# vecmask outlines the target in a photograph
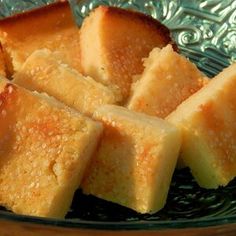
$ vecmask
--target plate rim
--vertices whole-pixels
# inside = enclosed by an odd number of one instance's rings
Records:
[[[83,229],[102,230],[108,231],[109,230],[119,231],[126,230],[130,231],[135,230],[157,231],[158,230],[177,229],[202,228],[206,228],[210,227],[227,225],[236,224],[236,215],[222,216],[218,217],[206,218],[205,217],[192,219],[174,220],[167,220],[131,221],[119,221],[121,222],[113,221],[94,221],[75,219],[57,219],[45,217],[41,217],[25,215],[15,214],[17,213],[6,212],[0,209],[0,220],[2,221],[6,220],[9,221],[13,221],[19,223],[31,223],[35,225],[47,226],[51,226],[63,228]]]
[[[19,223],[31,224],[45,226],[50,226],[64,228],[79,229],[102,230],[109,231],[107,230],[121,231],[126,230],[130,231],[135,230],[155,231],[168,230],[180,229],[199,228],[206,228],[210,227],[227,225],[236,224],[236,215],[232,215],[213,217],[208,218],[204,217],[192,219],[172,220],[152,220],[144,221],[146,220],[128,221],[95,221],[76,219],[57,219],[45,217],[41,217],[25,215],[22,215],[1,210],[0,211],[0,221],[13,221]],[[18,17],[23,13],[18,13],[8,17],[9,18],[14,18]],[[56,2],[39,8],[45,8],[57,3]],[[33,11],[38,10],[38,8],[29,10],[29,12]]]

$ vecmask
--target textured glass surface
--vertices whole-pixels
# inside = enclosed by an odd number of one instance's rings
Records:
[[[82,220],[106,221],[107,222],[111,221],[120,222],[125,221],[129,222],[146,221],[160,221],[202,219],[208,219],[216,217],[231,215],[236,215],[236,180],[224,188],[220,188],[216,190],[208,190],[200,188],[192,177],[189,171],[187,169],[176,171],[170,189],[167,202],[165,208],[153,215],[147,214],[139,214],[127,208],[102,200],[92,196],[85,196],[79,191],[76,193],[72,207],[70,212],[68,213],[67,218],[76,218]]]
[[[208,75],[212,76],[221,70],[229,64],[236,60],[236,0],[157,0],[85,0],[70,0],[71,3],[77,7],[73,7],[77,20],[78,24],[81,24],[82,20],[92,9],[101,4],[105,5],[109,5],[138,10],[150,15],[159,20],[171,29],[173,35],[183,54],[187,55],[194,62]]]
[[[9,16],[14,14],[19,13],[45,5],[46,5],[56,1],[54,0],[31,0],[22,0],[18,1],[10,0],[0,0],[0,18],[5,18],[3,17]]]
[[[66,220],[53,220],[19,216],[6,212],[3,208],[0,214],[0,219],[13,219],[19,221],[26,221],[71,227],[79,227],[121,229],[148,229],[201,227],[236,223],[236,179],[225,188],[220,188],[216,190],[206,190],[199,188],[187,170],[182,170],[175,173],[171,186],[167,203],[164,209],[153,215],[142,215],[120,206],[92,197],[84,196],[79,190],[75,195],[73,203],[70,211],[67,215]],[[159,20],[169,27],[182,53],[188,56],[191,60],[195,62],[201,70],[211,76],[216,74],[229,64],[236,60],[236,0],[230,0],[128,0],[71,0],[72,8],[78,24],[81,25],[82,20],[92,9],[101,4],[109,5],[138,10],[150,15]],[[4,17],[55,1],[44,0],[40,1],[22,1],[0,0],[0,16]],[[222,235],[220,230],[218,235]]]

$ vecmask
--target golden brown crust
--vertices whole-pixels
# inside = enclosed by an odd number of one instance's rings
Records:
[[[44,92],[82,113],[90,116],[93,114],[94,110],[103,104],[116,104],[115,96],[111,90],[103,85],[93,80],[92,78],[83,76],[65,64],[63,64],[63,56],[56,52],[52,52],[49,50],[43,49],[41,50],[36,50],[25,62],[18,72],[14,76],[14,82],[19,85],[24,87],[32,91]]]
[[[104,15],[124,18],[128,21],[131,20],[138,21],[136,20],[140,21],[140,25],[141,24],[147,25],[150,29],[150,30],[157,31],[159,32],[163,39],[163,43],[166,44],[171,44],[175,50],[179,50],[176,44],[173,40],[170,35],[170,31],[167,27],[157,20],[150,16],[137,11],[134,11],[116,7],[106,6],[99,6],[99,7],[104,13]]]
[[[207,82],[207,80],[202,73],[198,70],[196,66],[187,59],[174,51],[170,45],[168,45],[162,49],[154,48],[150,53],[148,58],[144,60],[145,69],[137,82],[133,84],[133,93],[128,104],[128,108],[132,110],[145,113],[149,115],[153,115],[161,118],[165,118],[169,114],[175,110],[177,106],[194,93],[203,87]]]
[[[235,124],[236,116],[236,96],[235,92],[236,80],[236,64],[233,64],[226,68],[214,78],[210,80],[208,84],[191,96],[178,106],[176,110],[167,117],[167,120],[178,127],[182,128],[183,134],[183,142],[182,146],[181,157],[186,165],[189,167],[199,185],[205,188],[217,188],[220,186],[226,186],[236,175],[236,128]]]
[[[172,126],[166,121],[142,114],[133,112],[123,107],[111,105],[103,105],[94,114],[94,119],[101,121],[104,126],[104,130],[99,149],[92,159],[90,166],[86,171],[81,185],[83,190],[87,194],[92,194],[100,198],[117,203],[135,210],[142,213],[154,213],[164,206],[170,182],[175,166],[180,145],[180,132]]]
[[[0,152],[1,156],[0,161],[0,204],[16,213],[39,216],[56,217],[64,217],[70,206],[73,196],[74,191],[78,188],[85,168],[94,150],[102,128],[99,124],[83,116],[48,97],[32,93],[24,89],[4,80],[0,80]]]
[[[23,13],[14,14],[14,15],[1,19],[0,20],[0,24],[3,25],[7,26],[7,27],[21,20],[25,21],[27,17],[29,21],[30,20],[34,20],[34,17],[46,16],[49,13],[47,12],[51,12],[50,14],[55,11],[60,11],[62,8],[64,12],[64,9],[69,8],[69,4],[68,1],[57,1],[57,2],[49,4],[50,5],[42,6],[42,7],[30,10]]]
[[[0,21],[0,41],[8,57],[12,60],[13,70],[11,65],[7,65],[12,75],[13,71],[17,71],[25,60],[34,50],[42,48],[48,48],[52,50],[58,50],[65,54],[65,59],[74,69],[80,70],[80,59],[79,36],[79,30],[74,21],[68,2],[60,2],[44,7],[7,18]]]
[[[112,7],[100,6],[91,13],[84,21],[80,31],[81,57],[81,63],[84,74],[88,75],[101,82],[109,86],[116,86],[123,96],[123,103],[129,95],[132,81],[132,76],[138,74],[142,73],[143,69],[142,59],[148,56],[149,52],[155,47],[164,47],[169,43],[174,44],[169,31],[165,26],[152,18],[141,13],[131,11]]]

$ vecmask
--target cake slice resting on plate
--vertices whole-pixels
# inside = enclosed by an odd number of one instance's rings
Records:
[[[133,75],[142,73],[143,67],[142,58],[147,57],[150,51],[155,47],[159,47],[161,48],[169,43],[174,44],[171,39],[169,30],[163,25],[149,16],[136,12],[115,7],[99,6],[85,19],[82,25],[80,33],[81,57],[81,65],[84,74],[90,76],[96,80],[115,88],[121,96],[120,100],[125,101],[129,95]]]
[[[31,55],[33,51],[43,48],[47,48],[53,51],[56,50],[63,53],[64,61],[73,68],[79,71],[81,70],[80,57],[79,34],[79,30],[74,21],[68,1],[59,1],[53,4],[20,14],[0,20],[0,42],[3,48],[7,67],[7,73],[9,77],[22,66],[27,57]]]
[[[117,102],[114,93],[108,88],[91,78],[83,76],[63,62],[63,55],[59,52],[52,52],[46,49],[42,49],[34,52],[25,62],[19,70],[14,76],[14,82],[32,91],[44,92],[54,97],[60,101],[84,114],[91,116],[96,108],[103,104],[114,104]]]
[[[84,193],[94,195],[98,197],[130,208],[141,213],[154,213],[161,209],[165,204],[173,172],[175,168],[181,142],[181,136],[179,130],[166,121],[153,117],[131,111],[123,107],[112,105],[105,105],[96,110],[93,118],[103,123],[104,127],[104,132],[100,142],[100,146],[94,155],[82,181],[82,188]]]
[[[156,48],[152,50],[149,56],[144,63],[145,68],[139,79],[133,86],[133,92],[129,102],[128,103],[128,108],[132,110],[163,118],[164,118],[170,113],[175,110],[178,105],[205,85],[208,81],[204,75],[197,69],[197,67],[186,58],[173,50],[171,44],[162,49]]]
[[[85,169],[95,149],[102,130],[101,124],[83,116],[75,111],[58,102],[54,99],[42,94],[32,93],[2,79],[0,81],[0,204],[16,213],[28,215],[60,218],[65,216],[71,204],[74,192],[78,188]]]
[[[167,118],[167,120],[183,130],[183,141],[181,153],[181,157],[185,164],[190,168],[193,175],[201,187],[210,188],[216,188],[220,186],[226,186],[236,175],[236,95],[235,91],[236,83],[236,63],[223,70],[204,87],[186,100],[172,113]]]

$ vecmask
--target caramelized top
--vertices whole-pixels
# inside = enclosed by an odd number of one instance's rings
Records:
[[[161,48],[169,43],[173,43],[174,44],[170,36],[169,30],[163,25],[153,18],[138,12],[130,11],[113,7],[109,7],[101,6],[98,10],[104,11],[103,21],[101,27],[101,36],[103,41],[103,45],[105,49],[104,55],[108,66],[107,70],[114,83],[118,85],[122,90],[122,94],[126,97],[129,93],[133,75],[142,73],[143,67],[142,58],[146,57],[153,47],[159,47]]]
[[[8,64],[11,63],[9,58],[12,58],[13,68],[14,70],[18,70],[21,65],[25,60],[34,50],[42,48],[48,48],[52,50],[58,50],[64,53],[65,59],[69,65],[78,70],[80,70],[80,61],[79,38],[79,30],[74,22],[70,7],[67,1],[63,2],[59,2],[34,10],[0,20],[0,39],[5,53],[8,58]],[[12,65],[8,65],[8,70],[12,70]]]
[[[98,124],[61,104],[58,104],[51,99],[36,94],[34,95],[28,91],[14,85],[1,80],[0,85],[1,89],[0,96],[0,204],[17,213],[33,215],[57,217],[63,217],[67,211],[74,191],[78,186],[86,164],[89,158],[89,154],[88,150],[91,140],[96,140],[101,128]]]
[[[224,186],[233,178],[235,177],[236,169],[236,127],[235,123],[236,117],[236,96],[235,92],[236,80],[236,64],[233,64],[225,69],[209,82],[207,85],[190,97],[177,107],[177,109],[168,116],[167,120],[176,125],[183,127],[191,133],[196,133],[197,137],[201,137],[202,142],[207,146],[208,150],[213,156],[212,167],[213,168],[220,173],[221,182]]]
[[[81,43],[82,63],[84,72],[107,85],[116,85],[120,90],[123,96],[123,101],[126,100],[129,94],[132,81],[132,76],[136,74],[140,74],[143,70],[142,58],[147,57],[150,51],[155,47],[159,47],[161,48],[169,43],[174,45],[168,29],[163,25],[154,19],[144,14],[127,10],[114,7],[100,6],[94,10],[84,22],[81,28]],[[93,55],[88,55],[89,47],[89,42],[94,38],[93,46],[94,48]],[[86,49],[84,45],[87,45],[88,49]],[[97,73],[94,72],[96,68]],[[84,60],[86,57],[86,63]]]
[[[152,50],[148,58],[144,62],[145,68],[139,80],[133,85],[133,94],[129,102],[128,107],[133,110],[156,116],[161,118],[165,118],[170,113],[182,102],[194,93],[204,86],[204,84],[208,81],[204,76],[197,68],[194,64],[184,57],[175,52],[170,45],[169,45],[162,49],[156,48]]]
[[[43,50],[36,50],[26,61],[18,72],[14,76],[14,82],[32,91],[44,92],[54,97],[60,101],[84,114],[91,116],[96,108],[97,108],[103,104],[111,104],[116,103],[115,96],[108,88],[89,77],[84,77],[75,70],[72,69],[67,65],[63,63],[64,58],[59,54],[45,49]]]

